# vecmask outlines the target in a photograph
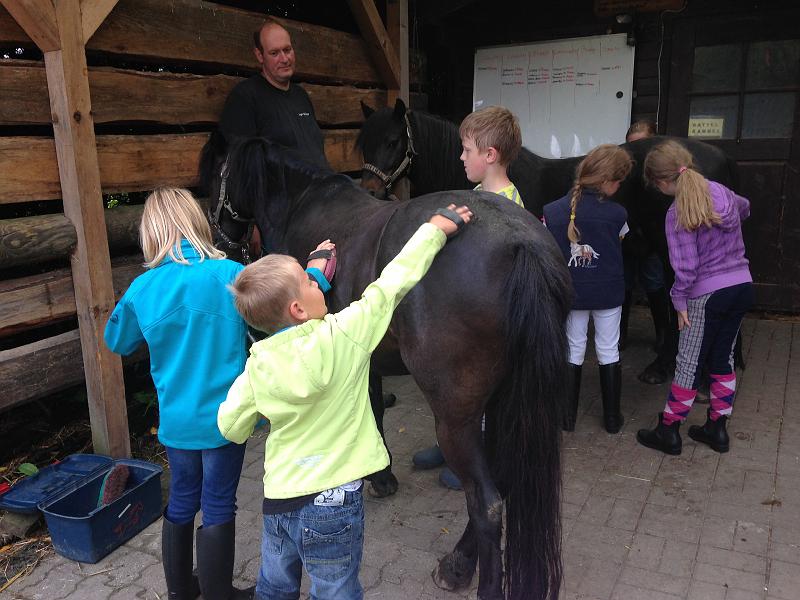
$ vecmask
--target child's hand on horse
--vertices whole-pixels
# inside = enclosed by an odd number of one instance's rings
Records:
[[[316,268],[324,272],[327,263],[332,253],[335,248],[335,244],[330,241],[330,239],[326,239],[317,246],[313,252],[309,255],[309,259],[307,263],[307,268]],[[322,251],[323,256],[315,256],[318,251]]]
[[[455,234],[465,225],[470,222],[473,215],[472,211],[466,206],[460,206],[456,208],[455,204],[451,204],[446,208],[440,208],[431,218],[429,222],[439,228],[449,237]]]

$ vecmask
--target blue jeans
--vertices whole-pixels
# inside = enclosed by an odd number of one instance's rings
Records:
[[[179,525],[193,520],[197,512],[202,509],[202,523],[205,528],[225,523],[234,518],[236,513],[236,490],[239,482],[245,451],[245,445],[231,443],[218,448],[198,450],[185,450],[166,447],[171,476],[170,492],[166,514],[167,520]]]
[[[315,600],[361,600],[364,594],[358,578],[363,547],[364,514],[361,490],[345,493],[344,505],[340,506],[316,506],[312,503],[292,512],[273,515],[263,515],[264,527],[262,542],[262,561],[254,598],[260,600],[297,600],[300,595],[301,571],[304,564],[311,581],[311,598]]]

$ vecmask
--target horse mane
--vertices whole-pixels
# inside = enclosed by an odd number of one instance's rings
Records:
[[[253,217],[257,223],[267,223],[274,233],[281,235],[286,231],[286,227],[292,213],[296,207],[289,195],[287,190],[294,177],[310,180],[321,177],[329,177],[331,173],[303,160],[294,152],[263,137],[241,139],[234,143],[228,156],[227,168],[228,172],[227,185],[228,195],[236,210]]]
[[[463,184],[466,179],[459,157],[462,150],[461,140],[458,126],[443,118],[423,112],[414,110],[409,112],[409,117],[412,128],[413,141],[416,152],[423,159],[415,163],[413,167],[415,184],[420,190],[435,191],[442,189],[456,189],[463,188]],[[445,186],[441,188],[441,181],[447,182]]]

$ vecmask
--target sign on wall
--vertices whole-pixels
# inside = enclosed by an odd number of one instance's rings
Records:
[[[557,158],[582,155],[600,143],[623,143],[630,122],[634,59],[634,49],[626,44],[626,33],[478,49],[475,55],[473,97],[473,110],[492,105],[504,106],[516,114],[520,122],[524,146],[542,156]]]

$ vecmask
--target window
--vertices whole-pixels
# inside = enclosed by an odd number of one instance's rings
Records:
[[[791,138],[797,97],[800,92],[800,39],[695,47],[687,131],[688,136],[709,139],[762,139]]]

